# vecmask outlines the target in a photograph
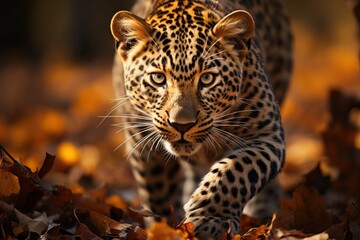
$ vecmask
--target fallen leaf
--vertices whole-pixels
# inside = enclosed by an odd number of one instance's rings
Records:
[[[136,226],[134,230],[129,232],[128,233],[125,240],[147,240],[147,235],[145,230],[137,226]]]
[[[76,234],[81,237],[82,240],[101,240],[103,239],[97,236],[97,235],[90,231],[90,229],[84,224],[80,223],[80,224],[76,231]]]
[[[59,239],[60,224],[52,223],[51,225],[50,223],[45,233],[44,234],[40,236],[40,240],[57,239]]]
[[[300,229],[306,233],[317,233],[322,232],[328,229],[332,222],[332,216],[327,212],[326,208],[325,201],[321,195],[313,188],[309,188],[304,185],[300,185],[300,186],[296,188],[291,199],[283,199],[280,205],[280,209],[277,215],[277,219],[275,220],[274,225],[276,228],[295,229]]]
[[[311,234],[307,234],[294,230],[289,230],[275,229],[272,231],[271,238],[271,239],[278,240],[302,240],[300,239],[307,240],[330,240],[328,233]]]
[[[233,239],[240,240],[251,240],[264,239],[268,239],[270,236],[274,221],[275,221],[276,217],[274,214],[273,217],[270,223],[265,225],[262,225],[256,228],[252,228],[247,231],[244,235],[240,235],[238,234],[233,237]]]
[[[129,217],[129,218],[133,219],[139,222],[143,222],[144,218],[147,217],[152,217],[160,219],[161,217],[150,211],[144,208],[139,209],[135,209],[135,208],[130,207],[127,209],[127,213]]]
[[[242,233],[244,233],[250,230],[251,228],[258,227],[261,225],[260,221],[255,218],[252,217],[245,214],[242,214],[240,221],[240,228]]]
[[[183,238],[191,240],[189,239],[196,239],[195,235],[194,234],[195,228],[193,224],[194,223],[189,222],[185,223],[184,222],[180,224],[178,224],[180,225],[175,228],[180,230],[183,234]]]
[[[74,208],[79,208],[90,209],[93,211],[109,216],[111,211],[111,206],[109,206],[101,202],[95,200],[85,195],[81,194],[73,194],[73,195],[72,199]]]
[[[150,227],[146,229],[147,237],[148,235],[148,240],[184,240],[188,239],[184,236],[184,234],[180,229],[176,230],[172,228],[167,224],[165,220],[160,221],[162,222],[153,222]]]
[[[344,238],[345,240],[360,239],[360,225],[357,223],[353,221],[349,221],[349,220],[345,223],[344,228]]]
[[[329,234],[329,238],[332,239],[343,239],[344,237],[344,233],[345,223],[337,223],[339,224],[334,224],[325,232]]]
[[[308,187],[312,187],[316,188],[319,193],[324,194],[328,189],[330,186],[330,177],[328,176],[324,176],[322,172],[320,166],[320,162],[316,167],[305,176],[305,183]]]
[[[17,177],[19,182],[20,188],[18,197],[16,203],[15,207],[20,210],[28,210],[33,208],[37,202],[42,196],[42,189],[45,189],[39,177],[36,173],[33,173],[30,169],[19,162],[14,158],[0,145],[0,152],[4,152],[10,160],[11,164],[6,164],[3,169],[8,171]],[[3,159],[5,157],[1,155]]]
[[[51,155],[47,153],[46,152],[46,156],[44,161],[40,169],[37,174],[38,174],[39,177],[42,178],[50,171],[54,163],[55,157],[56,156]]]
[[[15,220],[14,217],[14,206],[2,201],[0,201],[0,230],[1,228],[0,234],[0,238],[3,239],[8,239],[8,236],[12,234],[13,234],[13,229],[11,225],[11,221]]]
[[[28,227],[30,232],[34,232],[40,234],[44,233],[47,229],[49,224],[47,216],[45,212],[43,212],[38,216],[34,218],[31,219],[28,223]]]
[[[32,218],[22,213],[16,209],[15,210],[15,215],[18,220],[18,223],[14,225],[17,227],[17,232],[14,234],[19,235],[23,233],[23,232],[36,233],[40,235],[44,233],[47,229],[49,224],[46,213],[40,213],[34,212],[35,216],[36,217]]]
[[[88,226],[90,230],[91,230],[97,234],[104,235],[119,235],[124,231],[135,228],[135,226],[131,224],[123,223],[118,222],[102,214],[96,212],[89,209],[83,208],[75,208],[74,213],[79,223],[82,223]]]
[[[19,195],[20,187],[18,177],[11,173],[7,170],[3,169],[0,169],[0,200],[3,200],[9,202],[15,202],[17,198],[18,193]]]

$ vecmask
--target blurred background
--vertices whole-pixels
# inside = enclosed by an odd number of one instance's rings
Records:
[[[116,134],[118,129],[112,126],[112,121],[108,119],[103,122],[101,116],[107,115],[114,103],[114,92],[112,88],[111,71],[114,48],[114,43],[109,30],[109,24],[113,14],[119,10],[130,9],[133,1],[67,0],[58,1],[40,0],[15,0],[3,2],[0,12],[0,143],[17,158],[34,170],[38,168],[47,152],[57,156],[56,164],[50,178],[58,183],[63,183],[80,192],[82,187],[78,180],[90,175],[96,183],[120,186],[133,186],[133,182],[121,149],[114,151],[123,141],[121,134]],[[285,188],[290,189],[302,180],[303,176],[320,163],[322,171],[333,178],[339,177],[341,168],[331,161],[351,161],[347,168],[360,170],[360,108],[357,104],[360,97],[359,48],[358,27],[352,11],[353,1],[338,0],[298,1],[286,0],[294,35],[294,73],[286,100],[282,107],[283,120],[285,124],[288,148],[286,165],[281,178]],[[334,116],[343,114],[347,115],[338,123],[334,122]],[[353,154],[348,157],[344,152],[347,146]],[[332,102],[340,105],[332,109]],[[344,148],[338,147],[340,143],[345,144]],[[340,103],[345,100],[346,107]]]

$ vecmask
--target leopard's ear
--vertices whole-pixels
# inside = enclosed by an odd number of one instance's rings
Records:
[[[152,30],[150,26],[141,18],[127,11],[119,11],[112,18],[110,26],[111,32],[116,42],[116,48],[119,54],[125,59],[129,51],[138,44],[146,41],[150,38]]]
[[[251,15],[247,11],[241,10],[237,10],[227,15],[223,18],[214,26],[213,30],[213,34],[219,38],[228,39],[241,39],[246,41],[250,39],[254,35],[255,25],[254,21]]]

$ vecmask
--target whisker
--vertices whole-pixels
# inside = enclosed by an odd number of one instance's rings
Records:
[[[159,135],[157,131],[152,132],[154,133],[149,134],[149,135],[146,140],[146,141],[145,145],[144,143],[140,154],[140,156],[142,156],[143,152],[146,148],[147,145],[151,142],[159,136],[157,135]],[[149,158],[149,154],[152,150],[153,145],[151,145],[150,150],[148,152],[148,156]]]
[[[155,45],[157,48],[158,51],[160,48],[160,46],[158,45],[154,39],[155,38],[153,38],[147,33],[146,33],[151,40]]]
[[[230,115],[235,115],[241,113],[249,113],[258,111],[260,110],[238,110],[240,111],[236,111],[230,112],[226,114],[222,114],[216,117],[215,120],[218,120],[226,117]],[[246,117],[245,115],[244,117]]]
[[[121,115],[116,115],[108,116],[108,118],[122,118],[137,119],[143,120],[152,121],[152,118],[145,116],[140,115],[128,114],[119,114]]]
[[[224,60],[226,58],[221,57],[219,58],[213,58],[207,61],[221,60]]]
[[[149,161],[150,155],[151,152],[154,144],[154,141],[158,138],[159,134],[155,134],[150,138],[148,139],[146,145],[144,145],[142,149],[141,154],[142,156],[142,154],[149,142],[153,142],[153,143],[148,151],[147,158],[147,162]]]
[[[213,128],[212,131],[215,137],[224,144],[226,145],[229,150],[232,150],[232,148],[228,143],[228,141],[232,141],[231,140],[224,137],[221,133],[216,130],[218,130],[217,128]]]
[[[152,127],[152,125],[145,125],[137,124],[135,125],[130,125],[123,127],[115,132],[115,134],[118,134],[123,131],[130,128],[139,128],[148,127]]]
[[[226,52],[226,50],[221,50],[223,51],[220,51],[211,55],[206,57],[206,58],[203,59],[206,60],[210,58],[220,54]],[[213,58],[212,60],[214,60]]]
[[[125,94],[126,95],[115,96],[117,97],[113,99],[109,99],[114,102],[117,101],[129,98],[129,96]]]
[[[209,135],[209,136],[214,147],[215,152],[216,151],[216,147],[215,144],[219,146],[218,147],[223,150],[223,148],[220,144],[216,139],[215,137],[210,134]]]
[[[143,110],[138,108],[139,107],[135,107],[133,108],[147,116],[152,117],[151,115]]]
[[[172,154],[167,151],[165,151],[164,155],[165,157],[165,161],[166,159],[164,166],[167,166],[168,162],[172,159],[175,159],[176,161],[176,157]]]
[[[241,147],[246,147],[248,146],[247,141],[236,135],[232,134],[232,133],[219,128],[214,127],[213,129],[219,133],[223,136],[225,136],[227,140],[231,141],[233,144],[238,145]]]
[[[127,152],[123,157],[127,156],[127,160],[130,157],[134,150],[138,147],[143,143],[145,142],[147,143],[143,144],[143,150],[144,148],[144,147],[150,142],[145,140],[149,139],[150,138],[158,132],[154,131],[153,132],[145,136],[139,141],[134,145],[131,151],[127,151]],[[142,154],[142,150],[140,155],[141,156]]]
[[[237,123],[231,124],[232,123],[226,124],[214,124],[214,126],[219,127],[247,127],[245,126],[252,127],[257,125],[255,124],[249,123],[239,122],[241,123]]]
[[[138,135],[144,133],[148,131],[150,131],[155,128],[152,126],[150,127],[148,127],[134,134],[129,137],[113,150],[116,151],[121,147],[128,141]]]
[[[147,126],[154,125],[150,122],[141,122],[135,121],[131,121],[129,122],[120,122],[111,124],[111,126],[117,127],[120,126],[124,126],[132,124],[136,124],[147,125]]]
[[[237,104],[242,104],[242,103],[252,107],[257,107],[256,105],[257,101],[253,101],[248,99],[241,98],[237,98],[236,101]],[[249,102],[253,102],[254,103],[249,103]]]
[[[233,116],[235,117],[224,118],[220,118],[213,121],[215,123],[224,122],[232,120],[241,119],[247,119],[251,117],[247,116]]]
[[[157,141],[158,141],[155,147],[155,152],[160,146],[161,141],[163,138],[164,137],[160,135],[160,136]]]
[[[130,99],[127,98],[123,98],[125,99],[120,100],[120,102],[118,103],[110,109],[108,113],[104,116],[99,116],[97,117],[103,118],[100,123],[99,123],[97,127],[99,127],[106,119],[110,117],[110,115],[122,106]]]
[[[215,41],[210,47],[205,54],[204,58],[206,58],[211,49],[221,40],[222,40],[223,37],[221,37]]]
[[[160,137],[158,133],[157,135],[156,135],[150,139],[148,140],[151,142],[152,142],[149,152],[153,151],[154,147],[154,146],[156,142]]]

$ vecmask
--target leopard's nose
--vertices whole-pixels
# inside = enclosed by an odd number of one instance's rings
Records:
[[[172,126],[178,131],[182,134],[184,134],[186,132],[195,125],[195,122],[183,124],[182,123],[170,122],[171,126]]]

